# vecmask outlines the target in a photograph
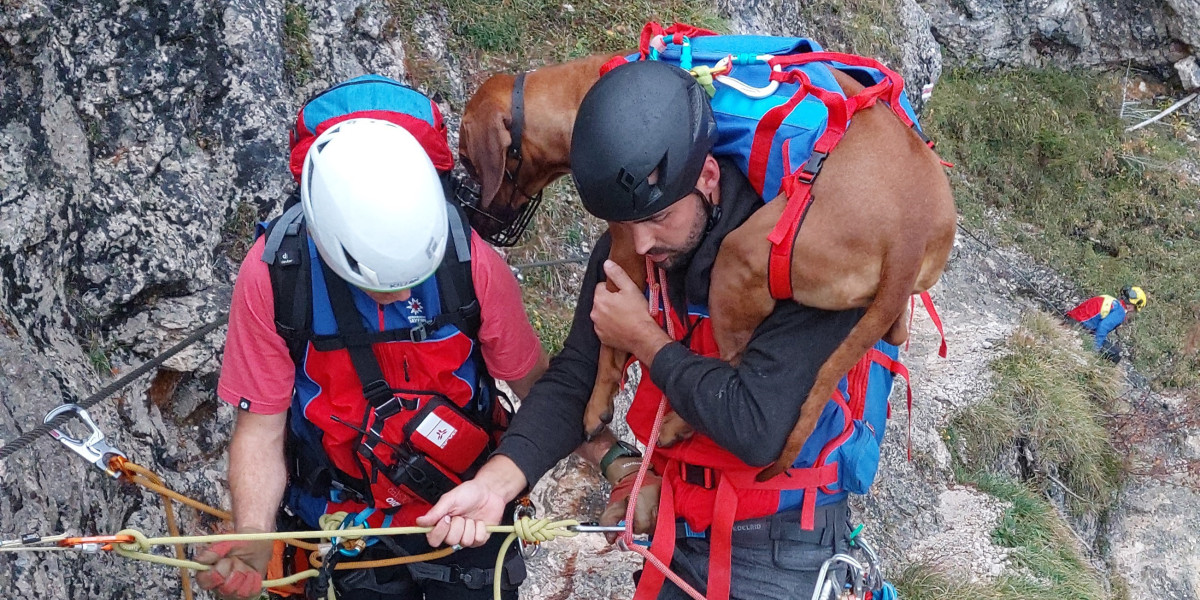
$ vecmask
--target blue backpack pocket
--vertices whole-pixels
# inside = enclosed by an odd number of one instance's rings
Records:
[[[879,440],[875,433],[865,421],[857,420],[853,422],[853,433],[835,452],[838,468],[841,489],[856,494],[865,494],[875,479],[881,457]]]

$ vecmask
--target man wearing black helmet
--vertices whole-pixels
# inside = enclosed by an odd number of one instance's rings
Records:
[[[647,297],[619,266],[607,259],[612,239],[604,235],[593,250],[570,332],[562,350],[524,401],[495,455],[473,480],[448,493],[418,524],[436,525],[429,543],[477,545],[487,538],[482,526],[498,522],[505,504],[583,442],[582,415],[594,382],[600,343],[634,354],[643,373],[627,419],[639,442],[645,444],[661,398],[694,428],[695,436],[670,448],[658,448],[638,501],[634,530],[651,534],[659,519],[678,517],[678,540],[655,539],[673,548],[671,568],[711,598],[790,598],[810,596],[820,564],[846,547],[848,511],[835,468],[818,468],[843,426],[825,414],[789,473],[760,486],[752,475],[778,457],[819,368],[861,316],[862,310],[829,312],[782,301],[755,332],[738,367],[720,361],[707,313],[710,272],[723,238],[764,204],[735,164],[711,156],[716,127],[706,95],[689,74],[671,65],[647,61],[619,66],[600,79],[581,103],[573,133],[571,160],[576,186],[589,213],[627,228],[637,253],[651,261],[653,318],[647,311]],[[634,446],[618,442],[600,461],[601,471],[615,487],[601,522],[622,520],[641,456]],[[643,573],[641,597],[652,596],[663,578],[651,568]],[[683,598],[683,592],[667,581],[658,598]],[[620,291],[608,292],[602,280],[611,278]]]

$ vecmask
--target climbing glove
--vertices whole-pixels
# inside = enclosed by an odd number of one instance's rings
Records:
[[[629,500],[636,477],[642,463],[642,457],[626,457],[615,461],[605,469],[604,475],[607,480],[614,485],[608,504],[600,518],[600,525],[614,525],[625,519]],[[651,469],[647,471],[637,498],[634,519],[633,533],[653,533],[658,514],[658,506],[662,483],[662,478]],[[610,544],[615,542],[619,534],[609,532],[606,536]]]
[[[211,569],[197,573],[196,578],[201,588],[215,591],[223,600],[251,600],[261,596],[263,578],[273,554],[274,542],[270,540],[257,540],[253,541],[224,541],[211,545],[196,556],[196,562],[211,565]],[[261,533],[258,529],[247,528],[238,533]]]

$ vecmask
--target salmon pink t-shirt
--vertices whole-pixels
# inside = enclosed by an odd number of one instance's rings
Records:
[[[287,410],[291,402],[296,367],[289,354],[286,343],[276,332],[273,298],[268,267],[261,259],[265,241],[260,236],[242,262],[234,288],[222,368],[217,391],[220,398],[226,402],[258,414],[278,414]],[[481,312],[481,324],[478,335],[481,353],[489,373],[497,379],[511,381],[527,376],[537,363],[541,353],[540,343],[524,311],[519,286],[510,269],[497,252],[474,234],[471,238],[472,277]]]

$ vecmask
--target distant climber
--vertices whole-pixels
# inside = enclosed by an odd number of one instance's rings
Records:
[[[1107,295],[1096,296],[1083,302],[1067,313],[1069,317],[1090,331],[1095,333],[1094,349],[1107,359],[1115,363],[1120,362],[1121,350],[1119,343],[1108,341],[1108,335],[1125,322],[1130,316],[1129,307],[1133,308],[1135,312],[1139,312],[1146,306],[1147,296],[1142,287],[1132,286],[1123,289],[1119,298]]]

